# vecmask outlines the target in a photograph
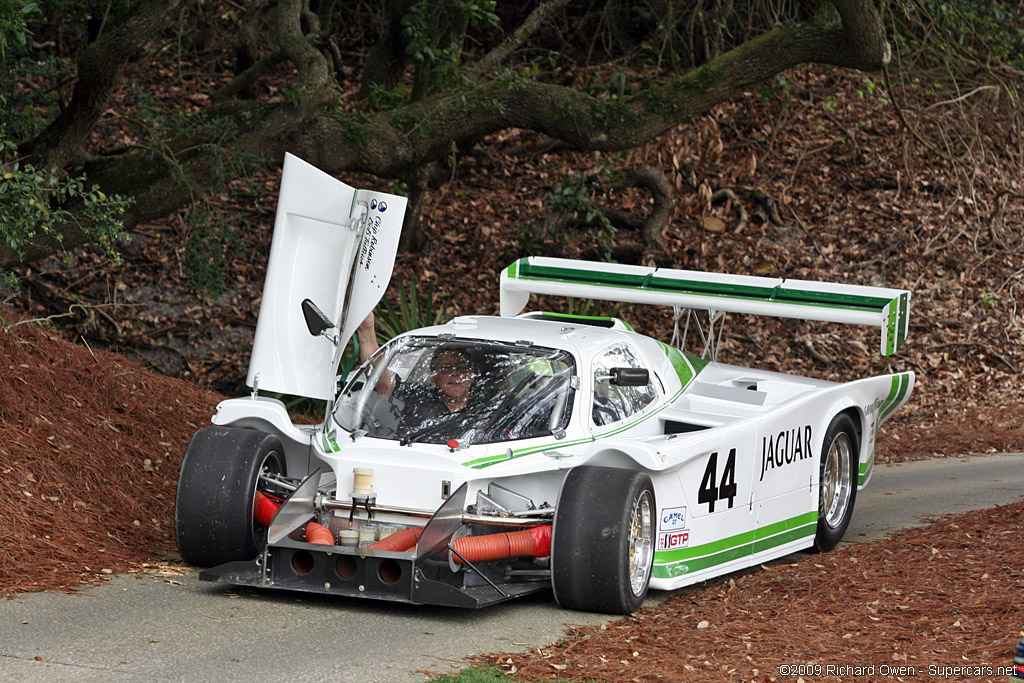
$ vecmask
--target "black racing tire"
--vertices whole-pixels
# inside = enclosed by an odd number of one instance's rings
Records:
[[[855,425],[851,417],[845,413],[834,417],[824,437],[819,465],[819,504],[817,529],[813,548],[819,552],[827,552],[835,548],[845,534],[852,518],[856,499],[859,471],[859,441]]]
[[[563,483],[554,520],[551,559],[552,588],[558,604],[567,609],[615,614],[630,614],[640,607],[647,593],[653,563],[657,510],[653,485],[649,475],[633,470],[581,465],[569,471]]]
[[[254,501],[260,474],[265,469],[269,472],[286,475],[283,446],[277,436],[250,429],[219,427],[207,427],[199,430],[190,441],[183,459],[178,481],[175,510],[175,528],[178,549],[183,559],[191,565],[209,567],[232,561],[254,559],[265,543],[265,531],[257,528],[254,519]]]

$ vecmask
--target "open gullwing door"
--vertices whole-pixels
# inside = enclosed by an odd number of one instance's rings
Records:
[[[359,323],[373,310],[390,282],[407,201],[405,197],[353,188],[289,153],[285,157],[271,249],[246,385],[255,389],[325,400],[334,396],[336,370],[343,350]],[[326,337],[310,335],[300,307],[306,298],[316,304],[335,325],[337,347]]]

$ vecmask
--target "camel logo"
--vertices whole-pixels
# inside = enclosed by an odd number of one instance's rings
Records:
[[[676,508],[667,508],[663,510],[660,522],[660,530],[665,531],[682,529],[686,527],[686,507],[678,507]]]

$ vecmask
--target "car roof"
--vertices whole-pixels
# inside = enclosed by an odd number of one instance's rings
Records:
[[[669,356],[670,352],[682,357],[676,350],[648,336],[628,330],[624,324],[611,328],[580,322],[547,319],[526,315],[518,317],[481,316],[459,316],[446,324],[411,331],[402,336],[449,336],[454,339],[477,339],[508,343],[527,342],[536,346],[564,350],[574,355],[583,367],[588,367],[594,357],[613,344],[627,342],[640,351],[645,366],[656,372],[665,384],[670,394],[681,386],[679,376]]]
[[[539,346],[568,350],[582,357],[587,357],[597,350],[615,342],[630,339],[636,342],[638,337],[646,339],[641,335],[626,330],[625,326],[612,328],[591,324],[585,320],[566,320],[532,317],[460,316],[442,325],[413,330],[401,336],[435,336],[450,335],[456,339],[478,339],[510,343],[525,342]]]

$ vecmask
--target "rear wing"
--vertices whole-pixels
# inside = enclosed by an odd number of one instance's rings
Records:
[[[527,305],[530,293],[671,306],[697,310],[765,315],[807,320],[876,326],[881,328],[881,354],[890,356],[904,343],[907,334],[911,294],[908,290],[646,267],[531,256],[514,262],[500,276],[500,312],[502,316],[515,316]]]

